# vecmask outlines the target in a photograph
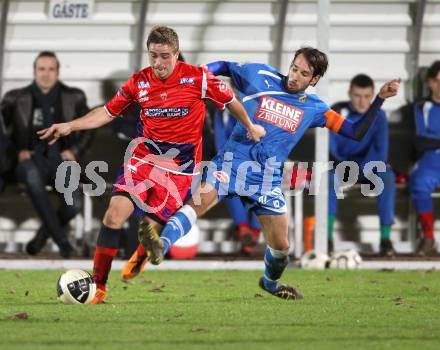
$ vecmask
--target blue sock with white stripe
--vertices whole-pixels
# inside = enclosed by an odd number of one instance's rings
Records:
[[[161,239],[164,244],[164,256],[173,244],[179,239],[188,233],[195,222],[197,218],[197,215],[193,208],[189,205],[184,205],[181,209],[176,212],[167,222],[161,233]]]
[[[289,261],[288,254],[287,250],[283,251],[272,249],[271,247],[267,246],[265,253],[264,260],[265,266],[265,270],[263,278],[264,285],[266,289],[272,292],[276,290],[279,286],[279,280]]]

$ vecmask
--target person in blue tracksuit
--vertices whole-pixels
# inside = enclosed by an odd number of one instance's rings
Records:
[[[395,200],[395,174],[390,166],[386,165],[388,158],[388,125],[385,112],[379,108],[376,118],[362,140],[356,141],[334,133],[330,133],[330,156],[337,163],[348,161],[355,162],[359,168],[359,183],[370,183],[367,178],[373,171],[366,165],[372,162],[383,162],[383,167],[380,171],[373,167],[374,174],[381,179],[384,185],[383,189],[377,197],[377,201],[380,224],[380,256],[393,256],[395,252],[390,238],[391,226],[394,220]],[[333,104],[332,109],[338,112],[347,119],[355,122],[362,119],[369,107],[374,96],[374,82],[368,75],[360,74],[352,78],[348,93],[350,101]],[[336,191],[343,182],[339,177],[344,174],[336,176],[336,172],[333,168],[329,173],[329,205],[328,230],[329,248],[333,251],[333,229],[337,208],[338,200]]]
[[[413,105],[413,112],[415,128],[414,144],[418,154],[418,158],[410,174],[409,188],[413,203],[417,214],[418,220],[421,225],[423,236],[416,252],[420,255],[433,255],[437,253],[436,244],[434,237],[433,224],[434,220],[433,213],[433,205],[431,195],[434,190],[440,185],[440,61],[436,61],[428,68],[427,75],[427,81],[430,92],[430,97],[417,101]]]
[[[168,220],[160,235],[154,231],[141,232],[141,242],[150,255],[152,263],[159,264],[171,245],[188,232],[198,216],[202,215],[219,201],[231,195],[240,195],[258,217],[267,245],[264,257],[265,271],[259,282],[259,286],[265,291],[284,300],[295,300],[303,298],[302,293],[293,287],[279,282],[280,278],[288,263],[289,257],[288,223],[285,200],[281,188],[282,167],[289,154],[309,128],[326,127],[339,134],[356,139],[362,139],[376,118],[377,112],[386,98],[396,95],[399,85],[399,80],[388,81],[382,88],[363,119],[355,122],[346,119],[332,109],[316,95],[304,92],[308,87],[316,85],[326,71],[328,63],[327,56],[319,50],[306,46],[296,51],[286,76],[266,64],[242,64],[234,62],[219,61],[208,64],[207,68],[216,75],[231,76],[232,84],[239,93],[244,107],[251,119],[248,125],[236,124],[230,138],[205,171],[201,183],[193,193],[192,198]]]
[[[247,210],[244,204],[239,196],[230,196],[224,199],[229,212],[233,220],[236,230],[236,235],[241,244],[241,250],[243,254],[251,255],[255,253],[256,247],[260,234],[260,227],[256,215],[251,211]],[[237,120],[230,115],[229,111],[225,109],[224,111],[217,110],[214,117],[214,127],[215,143],[217,151],[220,151],[225,144],[232,132]]]

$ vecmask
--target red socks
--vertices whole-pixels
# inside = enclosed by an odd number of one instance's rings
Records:
[[[112,248],[106,248],[97,246],[95,251],[94,258],[93,278],[97,285],[98,289],[106,290],[105,286],[107,281],[109,272],[110,272],[113,258],[116,256],[118,249]]]
[[[123,230],[121,229],[113,229],[108,227],[103,224],[100,231],[98,235],[97,244],[94,256],[94,261],[93,278],[97,284],[97,288],[100,289],[105,290],[105,287],[111,267],[113,258],[115,257],[118,251],[120,237]]]
[[[138,255],[141,256],[145,256],[147,255],[145,251],[140,244],[139,244],[136,250]]]
[[[431,210],[430,212],[426,212],[418,213],[417,216],[422,228],[423,233],[425,238],[432,239],[434,239],[433,230],[433,213]]]

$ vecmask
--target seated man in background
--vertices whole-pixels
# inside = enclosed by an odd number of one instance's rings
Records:
[[[358,141],[349,139],[339,134],[330,133],[330,155],[336,162],[353,161],[359,166],[359,182],[369,183],[364,168],[368,162],[377,161],[386,163],[388,159],[388,127],[386,113],[380,108],[372,125],[362,140]],[[375,175],[381,178],[384,184],[384,188],[377,198],[377,202],[380,224],[380,256],[393,256],[395,252],[390,238],[391,226],[394,220],[395,204],[395,174],[388,164],[384,172],[373,168]],[[374,82],[370,77],[364,74],[359,74],[352,78],[348,94],[350,101],[336,103],[332,108],[341,114],[347,119],[355,122],[363,118],[370,106],[374,95]],[[329,173],[329,206],[328,229],[329,250],[333,250],[333,228],[337,209],[338,199],[335,190],[340,186],[336,172],[333,168]]]
[[[414,129],[415,133],[414,144],[418,154],[417,161],[410,175],[409,187],[411,196],[417,213],[417,217],[422,229],[423,235],[417,250],[418,255],[434,255],[436,252],[436,246],[433,228],[434,224],[433,213],[433,205],[431,195],[440,184],[440,61],[436,61],[428,68],[427,75],[427,81],[430,92],[430,96],[414,103],[413,112],[415,127]]]
[[[72,254],[73,248],[68,241],[67,230],[67,224],[79,211],[80,199],[79,192],[74,193],[74,205],[68,206],[60,194],[61,205],[57,211],[54,207],[46,190],[46,185],[53,185],[55,180],[58,165],[64,160],[75,161],[82,152],[91,138],[91,134],[75,133],[58,144],[49,146],[47,141],[38,139],[37,131],[48,127],[57,122],[69,121],[89,111],[83,91],[65,85],[59,81],[59,60],[53,52],[45,51],[39,53],[34,62],[34,80],[31,85],[7,92],[1,102],[0,108],[16,154],[16,173],[18,181],[24,184],[34,207],[42,221],[42,225],[35,236],[26,246],[26,251],[32,255],[38,254],[50,236],[58,246],[62,257],[68,258]]]

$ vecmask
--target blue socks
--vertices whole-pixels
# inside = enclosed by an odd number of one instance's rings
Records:
[[[278,289],[279,285],[279,280],[289,261],[288,255],[288,251],[286,249],[285,251],[275,250],[268,246],[267,246],[264,258],[265,268],[263,279],[264,285],[266,289],[272,292]]]
[[[173,244],[179,239],[188,233],[195,222],[197,218],[197,215],[193,208],[189,205],[184,205],[181,209],[176,212],[167,222],[161,233],[161,239],[164,244],[164,256]]]

